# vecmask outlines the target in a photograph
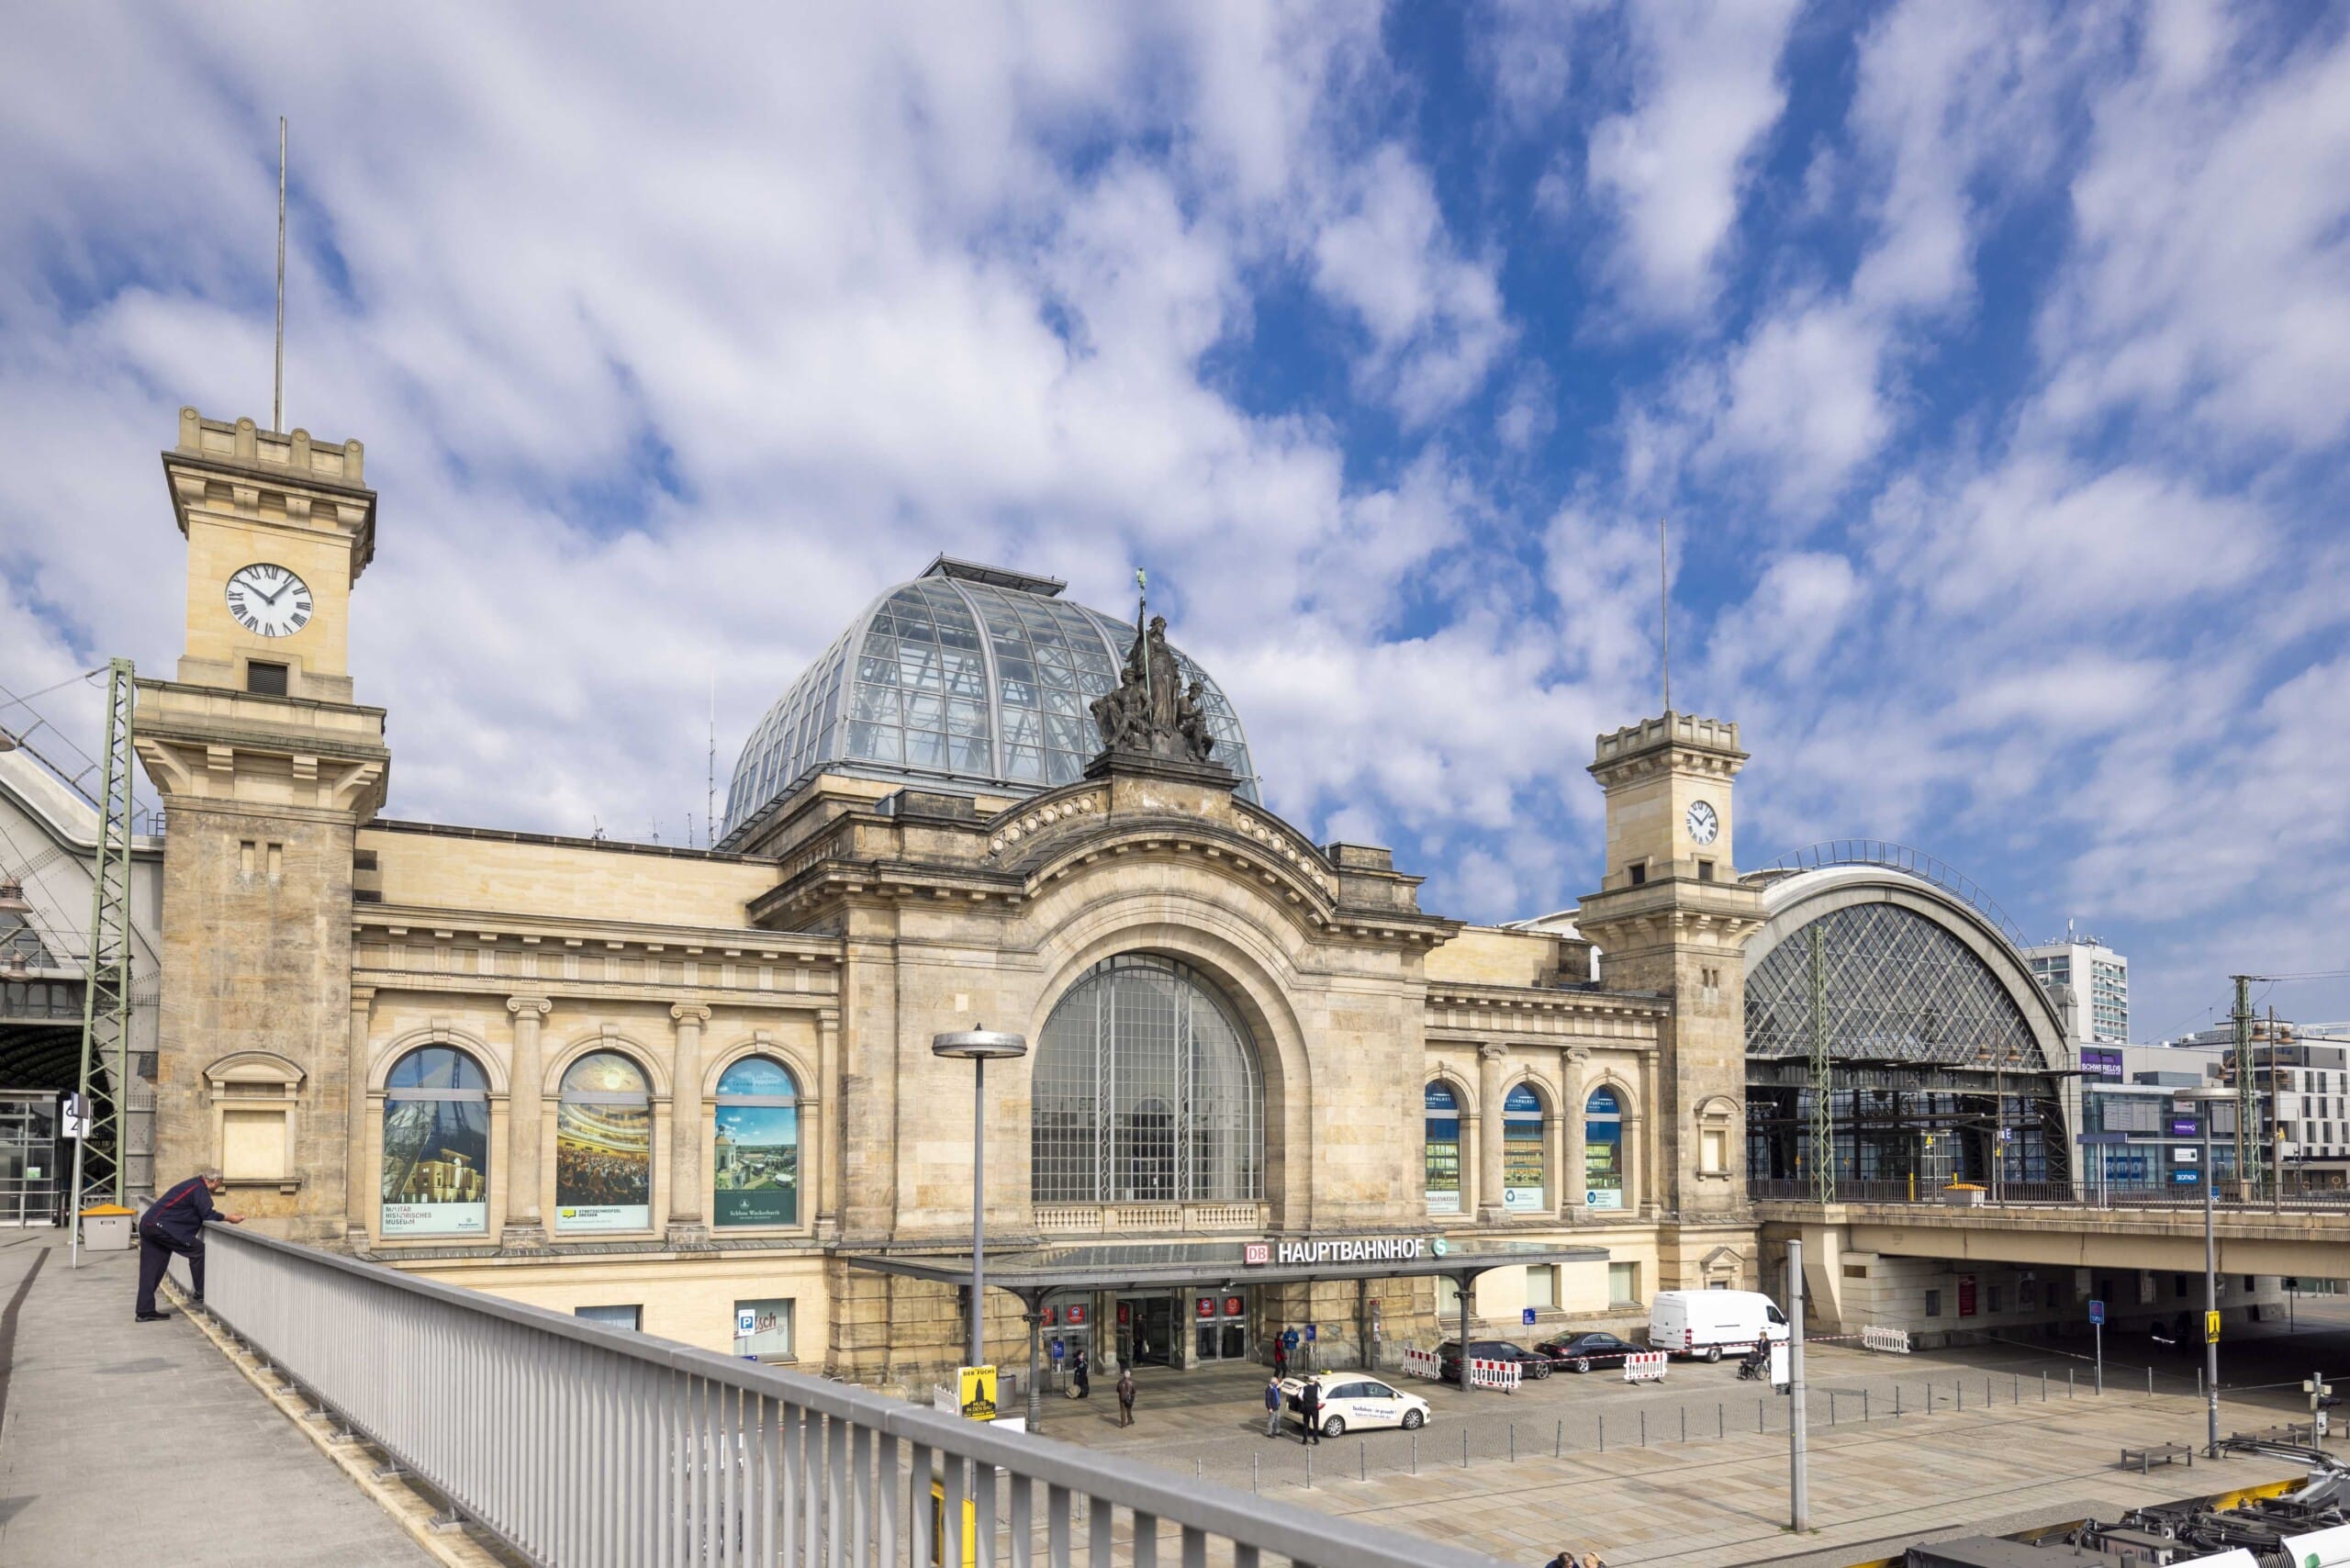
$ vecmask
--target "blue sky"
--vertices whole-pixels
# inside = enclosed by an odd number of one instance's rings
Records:
[[[1488,920],[1557,909],[1597,883],[1592,736],[1657,708],[1656,523],[1671,518],[1675,705],[1741,722],[1753,760],[1739,787],[1742,863],[1842,835],[1904,841],[1964,868],[2034,937],[2076,918],[2132,956],[2142,1036],[2203,1024],[2234,969],[2285,974],[2350,967],[2347,432],[2350,423],[2350,16],[2341,5],[1679,3],[1287,7],[1233,5],[765,7],[661,31],[645,10],[44,9],[17,18],[0,77],[0,682],[26,691],[120,651],[160,671],[177,655],[182,555],[153,461],[184,402],[220,418],[268,411],[275,114],[293,120],[288,423],[365,440],[384,515],[353,635],[360,699],[390,708],[397,815],[677,839],[702,807],[706,711],[715,691],[722,775],[741,734],[871,594],[943,551],[1052,573],[1108,609],[1147,564],[1182,644],[1217,673],[1247,722],[1270,803],[1316,834],[1392,842],[1442,911]],[[2288,1015],[2350,1017],[2350,990],[2300,983],[2269,995]]]

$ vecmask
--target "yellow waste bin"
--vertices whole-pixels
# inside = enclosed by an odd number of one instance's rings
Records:
[[[114,1204],[97,1204],[81,1209],[81,1246],[87,1250],[124,1250],[131,1248],[136,1210]]]

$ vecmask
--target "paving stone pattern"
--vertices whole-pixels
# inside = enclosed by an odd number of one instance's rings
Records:
[[[135,1253],[84,1254],[81,1271],[72,1271],[60,1232],[0,1233],[0,1312],[18,1302],[5,1414],[0,1416],[0,1562],[11,1568],[149,1562],[185,1568],[271,1568],[279,1564],[413,1567],[432,1561],[269,1403],[181,1315],[162,1323],[134,1324]]]

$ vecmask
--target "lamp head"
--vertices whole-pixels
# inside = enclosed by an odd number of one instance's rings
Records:
[[[1028,1045],[1025,1037],[1019,1034],[976,1029],[943,1033],[934,1036],[932,1048],[934,1055],[943,1058],[977,1060],[1015,1058],[1027,1054]]]

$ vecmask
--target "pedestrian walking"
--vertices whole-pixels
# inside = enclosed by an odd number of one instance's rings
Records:
[[[1265,1435],[1269,1437],[1278,1437],[1284,1401],[1281,1377],[1277,1373],[1270,1378],[1264,1391],[1264,1403],[1267,1414]]]
[[[1542,1566],[1542,1568],[1581,1568],[1581,1561],[1579,1555],[1570,1547],[1563,1548]]]
[[[1122,1428],[1133,1425],[1136,1388],[1130,1368],[1123,1368],[1115,1388],[1119,1410],[1119,1424]]]
[[[1303,1383],[1301,1391],[1302,1442],[1318,1445],[1321,1439],[1320,1426],[1320,1391],[1317,1380],[1308,1379]]]
[[[218,1170],[208,1170],[176,1185],[161,1194],[139,1220],[140,1252],[134,1319],[140,1322],[163,1320],[172,1315],[156,1307],[155,1293],[166,1271],[172,1253],[188,1258],[192,1305],[203,1305],[205,1289],[204,1223],[214,1219],[241,1225],[243,1215],[217,1210],[211,1200],[224,1184]]]
[[[1071,1373],[1075,1383],[1074,1397],[1080,1400],[1090,1398],[1090,1364],[1087,1353],[1082,1348],[1076,1352]]]
[[[1278,1333],[1274,1336],[1272,1355],[1273,1364],[1273,1374],[1276,1380],[1287,1377],[1289,1358],[1283,1335]]]
[[[1603,1561],[1595,1551],[1588,1551],[1583,1556],[1582,1568],[1607,1568]]]

